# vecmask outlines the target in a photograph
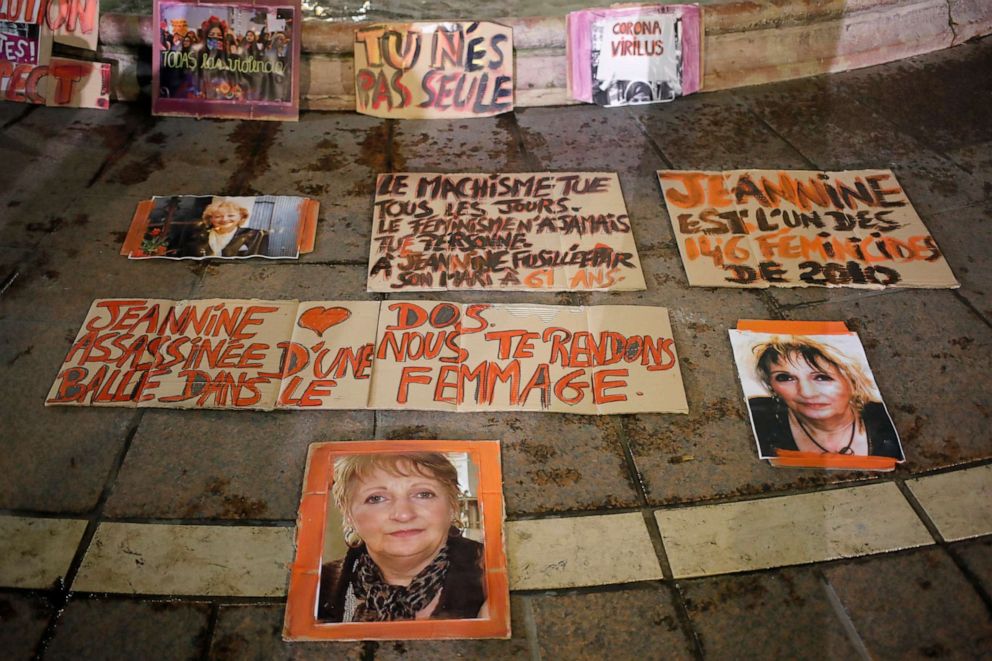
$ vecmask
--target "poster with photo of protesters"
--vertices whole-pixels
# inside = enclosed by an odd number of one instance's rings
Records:
[[[187,115],[224,118],[293,120],[298,119],[300,26],[299,0],[294,3],[277,0],[252,4],[197,4],[180,0],[164,0],[156,3],[154,17],[157,33],[153,43],[153,113],[161,115]]]

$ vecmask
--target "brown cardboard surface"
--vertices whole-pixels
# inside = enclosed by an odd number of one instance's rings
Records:
[[[646,288],[617,173],[606,172],[488,174],[397,173],[380,175],[377,181],[370,252],[368,290],[382,292],[487,289],[531,291],[586,290],[634,290]]]
[[[512,29],[492,22],[447,21],[441,22],[384,23],[360,27],[354,34],[356,108],[358,112],[384,118],[457,118],[489,116],[513,110],[514,88]]]
[[[46,405],[84,405],[241,409],[362,409],[367,408],[462,411],[546,411],[593,415],[639,412],[688,412],[667,309],[643,306],[572,307],[524,304],[462,304],[434,301],[310,301],[210,300],[176,302],[158,299],[101,299],[94,302],[47,396]]]
[[[689,282],[696,286],[763,287],[843,286],[867,288],[902,287],[954,288],[959,285],[933,239],[890,169],[835,172],[760,170],[738,170],[722,172],[686,171],[659,171],[658,175]]]

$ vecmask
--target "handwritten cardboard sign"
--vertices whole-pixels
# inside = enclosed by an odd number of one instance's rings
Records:
[[[104,109],[109,107],[110,64],[65,57],[53,53],[53,43],[91,51],[97,50],[99,11],[99,0],[26,0],[0,4],[0,95],[4,100],[60,107],[83,107]]]
[[[870,288],[899,287],[953,288],[959,286],[935,241],[915,211],[890,169],[837,172],[758,170],[739,170],[726,172],[660,171],[658,175],[690,285],[707,286],[762,287],[841,286]]]
[[[99,299],[94,302],[47,397],[46,405],[162,406],[175,408],[336,409],[369,408],[463,411],[520,410],[597,414],[688,411],[667,311],[663,308],[636,306],[573,307],[519,304],[460,304],[432,301],[390,301],[386,302],[215,300],[190,301]]]
[[[120,253],[134,259],[160,258],[175,259],[240,259],[254,257],[273,259],[291,259],[313,250],[319,202],[308,198],[279,196],[234,197],[230,196],[158,196],[139,203]]]
[[[460,118],[490,116],[513,110],[514,89],[512,29],[492,22],[455,21],[374,24],[355,31],[355,87],[358,112],[383,118]]]
[[[453,174],[401,173],[379,175],[376,187],[368,283],[368,291],[436,291],[466,289],[537,290],[633,290],[646,288],[617,174],[602,172],[576,173]]]
[[[778,467],[804,467],[856,470],[890,471],[905,458],[901,442],[880,394],[860,340],[843,322],[741,320],[730,334],[736,365],[748,407],[759,457]]]
[[[589,9],[570,12],[567,18],[567,50],[569,91],[575,99],[607,106],[620,106],[671,101],[680,96],[697,91],[701,85],[702,12],[697,4],[619,6],[605,9]]]
[[[299,0],[261,0],[208,4],[201,4],[196,0],[154,0],[154,18],[157,34],[153,42],[153,114],[272,120],[297,120],[299,111],[299,68],[301,33],[301,13]]]
[[[383,440],[315,443],[309,449],[297,522],[296,557],[291,567],[283,634],[285,640],[366,640],[506,638],[510,635],[510,607],[506,565],[502,482],[498,441]],[[414,617],[402,612],[383,613],[367,601],[354,598],[355,586],[361,584],[351,569],[359,562],[369,559],[382,571],[390,569],[398,544],[379,532],[388,518],[365,517],[356,527],[351,524],[360,501],[368,498],[370,488],[381,502],[409,497],[409,473],[416,474],[412,505],[421,502],[424,490],[442,499],[432,501],[435,506],[421,511],[412,547],[427,537],[426,547],[444,549],[450,562],[436,606],[426,606],[427,614]],[[370,483],[368,465],[386,469]],[[375,503],[364,510],[377,509]]]

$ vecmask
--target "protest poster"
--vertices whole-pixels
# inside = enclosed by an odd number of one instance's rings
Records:
[[[45,405],[143,406],[238,409],[392,409],[470,411],[540,411],[598,415],[643,412],[687,413],[687,406],[667,309],[642,306],[577,307],[518,304],[458,304],[440,301],[313,301],[100,299],[95,300],[50,390]]]
[[[240,259],[254,257],[273,259],[295,259],[302,253],[313,252],[319,203],[309,198],[282,196],[237,197],[233,196],[157,196],[139,203],[120,253],[132,259],[164,258],[169,259]]]
[[[498,441],[403,440],[328,442],[310,445],[297,523],[296,556],[291,568],[283,632],[284,640],[372,640],[508,638],[510,634],[509,588],[506,563],[502,482]],[[422,567],[404,591],[389,588],[406,582],[398,578],[413,557]],[[389,592],[395,598],[382,600],[375,596]],[[402,516],[391,515],[399,506]]]
[[[759,456],[775,466],[857,470],[890,471],[905,459],[901,442],[880,394],[859,337],[842,322],[778,321],[742,320],[729,332],[737,368],[747,405]]]
[[[297,301],[223,300],[174,301],[158,299],[99,299],[94,301],[48,396],[45,405],[74,405],[189,408],[271,409],[277,397],[282,374],[282,346],[291,335],[297,309]]]
[[[522,304],[459,304],[446,302],[392,301],[382,302],[370,402],[371,408],[455,411],[503,410],[544,411],[593,415],[645,412],[688,412],[667,310],[655,307],[637,306],[576,307]]]
[[[153,42],[153,114],[268,120],[298,120],[301,28],[301,12],[299,0],[254,0],[250,2],[202,3],[192,0],[154,0],[154,18],[157,34]]]
[[[281,408],[320,409],[363,409],[368,407],[369,385],[372,379],[374,352],[380,305],[378,301],[308,301],[299,304],[291,340],[286,347],[281,387],[277,405]]]
[[[574,99],[610,107],[665,102],[699,90],[702,82],[702,12],[697,4],[676,4],[672,5],[640,5],[584,10],[569,13],[566,21],[567,41],[567,76],[569,91]]]
[[[377,178],[367,290],[377,292],[488,289],[529,291],[538,290],[634,290],[646,288],[617,173],[598,172],[558,173],[471,174],[409,173],[382,174]]]
[[[959,286],[935,241],[890,170],[870,170],[835,172],[768,170],[739,170],[723,172],[687,171],[658,171],[659,179],[684,266],[691,286],[798,287],[810,286],[954,288]]]
[[[359,113],[386,118],[461,118],[490,116],[514,110],[513,46],[512,29],[496,23],[473,21],[447,21],[443,22],[380,23],[356,28],[354,44],[356,108]]]
[[[4,100],[59,107],[108,108],[111,70],[110,64],[63,56],[55,45],[62,45],[78,50],[96,51],[99,23],[99,0],[24,0],[0,4],[0,94]]]

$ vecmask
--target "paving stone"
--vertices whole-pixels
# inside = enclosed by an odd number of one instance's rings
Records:
[[[605,658],[646,659],[692,659],[692,649],[679,624],[668,586],[653,585],[635,589],[586,594],[543,596],[531,598],[542,657],[547,659],[596,660]]]
[[[46,222],[55,228],[41,240],[19,267],[21,273],[4,295],[3,317],[30,320],[49,320],[53,318],[82,321],[94,298],[156,298],[179,299],[188,297],[199,280],[202,265],[194,261],[152,260],[129,260],[119,252],[138,200],[132,197],[105,197],[101,195],[87,195]]]
[[[292,560],[295,529],[289,527],[225,526],[204,526],[153,524],[105,523],[100,524],[87,551],[73,587],[79,591],[139,594],[246,596],[280,596],[285,595],[289,564]]]
[[[507,115],[487,118],[463,119],[404,120],[393,123],[394,136],[392,142],[392,164],[394,172],[519,172],[531,170],[517,145],[517,138],[513,129],[513,118]]]
[[[988,432],[989,417],[992,413],[992,392],[982,386],[992,368],[992,330],[949,291],[917,290],[900,290],[880,295],[844,297],[818,304],[794,308],[788,311],[789,318],[799,320],[841,320],[859,334],[874,376],[900,437],[907,459],[897,470],[915,472],[992,456]],[[771,293],[777,299],[785,295],[777,290]]]
[[[812,571],[804,569],[785,569],[774,572],[683,581],[679,583],[693,627],[698,635],[706,659],[738,659],[744,649],[750,658],[828,659],[851,659],[857,655],[857,649],[848,639],[827,595],[827,588]]]
[[[643,132],[637,120],[624,109],[609,109],[587,105],[568,109],[570,121],[562,122],[562,108],[532,108],[516,112],[526,150],[537,162],[537,169],[556,171],[614,171],[619,174],[621,186],[639,254],[655,250],[659,245],[672,240],[671,226],[667,222],[655,172],[667,166]]]
[[[267,150],[277,141],[281,126],[276,122],[258,122],[172,117],[152,118],[151,123],[142,126],[124,152],[104,169],[96,183],[101,193],[108,197],[128,198],[135,202],[157,195],[255,194],[258,185],[257,176],[264,171]]]
[[[126,458],[105,509],[105,515],[113,517],[133,517],[274,520],[295,520],[308,445],[313,442],[350,439],[361,440],[373,437],[372,413],[366,411],[278,412],[157,410],[146,412]]]
[[[651,255],[642,260],[649,289],[645,292],[591,293],[583,297],[585,303],[661,305],[668,308],[689,406],[689,415],[640,414],[623,418],[623,427],[650,504],[693,502],[710,498],[756,494],[865,478],[864,473],[784,470],[774,469],[757,459],[756,448],[736,373],[727,331],[741,319],[762,319],[774,316],[763,292],[689,287],[675,248],[667,248],[664,255]]]
[[[963,561],[970,571],[974,573],[987,593],[992,592],[992,537],[957,543],[951,546]]]
[[[720,170],[750,168],[775,168],[804,169],[809,167],[809,163],[795,147],[763,123],[734,92],[723,91],[681,98],[670,104],[648,105],[628,109],[643,124],[647,132],[659,147],[673,169]],[[751,87],[758,93],[770,87]]]
[[[974,103],[975,96],[988,95],[992,90],[992,44],[987,39],[887,64],[838,74],[832,77],[839,85],[904,131],[923,141],[932,149],[944,151],[992,139],[992,110],[987,103]]]
[[[139,109],[130,104],[117,104],[107,111],[88,109],[38,108],[5,129],[0,151],[4,156],[5,171],[11,178],[0,196],[0,209],[15,200],[28,204],[49,196],[68,201],[88,187],[111,157],[126,146],[130,135],[154,123],[145,109]]]
[[[28,190],[21,194],[9,193],[7,201],[0,201],[0,206],[3,210],[3,222],[0,226],[0,245],[21,249],[27,262],[39,251],[46,247],[53,233],[64,226],[67,231],[72,231],[71,224],[66,222],[66,210],[73,206],[74,201],[63,195],[47,193],[36,195]],[[10,163],[12,159],[6,154],[0,152],[0,156],[5,164]],[[15,162],[14,168],[22,167],[30,169],[30,165],[17,166]],[[74,235],[79,239],[79,234],[77,230]]]
[[[75,554],[87,524],[86,520],[58,519],[0,516],[0,557],[4,557],[4,563],[0,567],[0,586],[7,587],[44,589],[51,588],[60,578],[64,577]]]
[[[986,321],[992,323],[992,273],[988,267],[988,255],[992,253],[992,206],[975,206],[930,216],[926,223],[945,258],[961,285],[957,292],[966,299],[985,317]],[[992,181],[992,167],[987,180]],[[992,143],[988,144],[992,154]]]
[[[931,544],[935,542],[894,483],[886,483],[763,499],[656,511],[656,515],[672,571],[676,578],[718,574],[816,562]]]
[[[52,614],[53,610],[44,599],[31,595],[12,592],[0,592],[0,647],[7,659],[28,659],[32,657]]]
[[[483,659],[497,661],[508,659],[517,659],[522,660],[531,658],[524,620],[525,597],[511,597],[510,609],[512,637],[505,640],[474,640],[378,642],[375,652],[375,661],[396,661],[409,658],[418,659]]]
[[[368,261],[372,216],[372,201],[376,174],[387,171],[388,145],[388,126],[385,120],[356,114],[307,112],[301,114],[299,123],[285,123],[276,142],[267,154],[267,172],[252,185],[270,194],[305,195],[320,201],[320,208],[314,252],[301,257],[301,261]]]
[[[202,284],[196,289],[195,298],[257,298],[269,300],[288,300],[293,299],[301,301],[326,300],[367,300],[366,288],[367,274],[365,266],[335,266],[312,264],[283,263],[275,264],[267,260],[242,260],[237,262],[212,263],[205,268]]]
[[[67,607],[52,639],[46,650],[44,658],[53,660],[76,659],[100,660],[152,658],[165,661],[198,658],[206,647],[208,631],[209,605],[204,603],[122,600],[74,599]]]
[[[507,523],[506,530],[511,590],[551,589],[614,584],[659,579],[663,576],[641,512],[622,514],[518,521]],[[623,540],[623,545],[614,544],[615,540]]]
[[[395,439],[449,439],[453,440],[494,439],[501,441],[501,456],[507,512],[511,515],[587,510],[608,507],[632,507],[638,504],[635,488],[628,473],[619,436],[620,428],[617,416],[580,416],[529,412],[449,413],[414,411],[377,411],[376,437]]]
[[[45,407],[44,402],[85,312],[81,310],[80,319],[68,325],[57,321],[50,323],[21,322],[8,319],[0,320],[0,383],[4,384],[0,417],[4,450],[0,455],[0,508],[69,513],[87,512],[95,506],[117,455],[123,446],[129,427],[136,422],[137,414],[133,410],[72,407]]]
[[[922,141],[901,132],[883,116],[860,104],[856,95],[845,89],[844,84],[829,77],[817,77],[740,90],[734,94],[749,103],[756,113],[819,169],[830,171],[885,168],[892,169],[923,221],[931,214],[983,202],[988,196],[983,190],[982,182]]]
[[[302,661],[310,659],[325,659],[332,658],[350,661],[360,661],[363,657],[363,644],[359,642],[317,642],[286,642],[282,640],[284,605],[221,605],[208,657],[216,661],[267,661],[281,659]]]
[[[980,467],[908,480],[907,484],[945,540],[952,541],[992,534],[992,464]]]
[[[986,655],[992,646],[992,623],[980,598],[946,554],[941,549],[929,549],[908,553],[828,566],[823,570],[873,658],[932,658],[937,657],[978,658]]]
[[[971,174],[982,183],[982,192],[987,196],[992,194],[992,140],[967,145],[956,149],[945,151],[946,155],[957,164]]]

